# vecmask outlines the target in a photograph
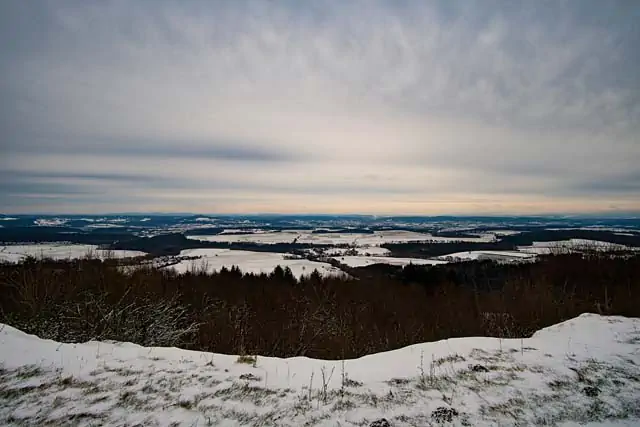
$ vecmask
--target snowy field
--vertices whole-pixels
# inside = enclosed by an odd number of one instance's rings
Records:
[[[286,359],[261,357],[249,358],[168,348],[146,348],[126,343],[91,342],[83,344],[62,344],[28,335],[9,326],[0,325],[0,425],[66,425],[241,426],[418,426],[441,425],[476,426],[555,425],[630,426],[640,424],[640,319],[585,315],[542,330],[527,339],[461,338],[422,344],[352,360],[338,361],[316,360],[302,357]]]
[[[510,236],[515,235],[522,234],[522,231],[514,230],[490,230],[485,233],[490,234],[492,234],[498,236]]]
[[[535,260],[537,254],[517,251],[492,251],[489,250],[485,251],[469,251],[454,253],[437,257],[439,259],[449,261],[461,261],[484,260],[492,260],[500,262],[519,262],[529,260]]]
[[[595,231],[623,232],[624,233],[640,233],[640,230],[629,227],[623,227],[625,228],[617,227],[613,227],[593,225],[594,226],[577,227],[555,228],[546,228],[547,230],[554,231],[578,230]]]
[[[245,273],[271,273],[278,264],[283,268],[289,267],[294,275],[298,277],[311,274],[316,268],[322,276],[340,275],[345,273],[327,263],[311,261],[304,259],[285,259],[287,254],[267,252],[259,252],[223,249],[192,249],[181,251],[179,257],[194,257],[198,259],[183,260],[169,267],[181,273],[189,271],[218,271],[223,267],[230,268],[237,265]]]
[[[530,246],[524,246],[518,247],[518,250],[526,253],[541,254],[560,253],[573,250],[589,250],[610,251],[633,250],[635,248],[630,248],[624,245],[616,244],[608,242],[594,240],[580,239],[568,239],[570,240],[543,242],[535,242]]]
[[[364,246],[366,247],[344,248],[329,248],[324,250],[323,254],[327,256],[342,256],[348,253],[355,252],[359,256],[380,256],[384,257],[389,255],[391,253],[388,249],[377,246]]]
[[[562,241],[536,242],[529,246],[520,246],[517,251],[494,251],[490,250],[468,251],[449,254],[437,257],[437,259],[449,261],[486,260],[492,260],[500,262],[514,262],[531,261],[535,260],[537,255],[546,255],[554,253],[562,253],[569,252],[573,250],[588,250],[611,251],[632,250],[636,249],[622,245],[601,241],[581,239],[571,239]]]
[[[42,219],[38,219],[34,220],[34,224],[37,226],[48,227],[52,227],[61,226],[67,223],[70,220],[63,218],[40,218]]]
[[[284,231],[257,233],[208,235],[202,236],[195,235],[186,237],[194,240],[218,242],[248,242],[268,244],[283,243],[298,243],[320,245],[378,246],[387,243],[395,243],[427,241],[448,242],[490,242],[495,240],[495,235],[491,234],[476,237],[462,238],[437,237],[430,234],[399,230],[377,231],[371,234],[361,233],[312,233],[312,230],[282,230]]]
[[[124,250],[113,250],[109,251],[100,249],[94,245],[52,243],[54,244],[9,245],[0,246],[0,262],[8,262],[17,263],[29,256],[40,258],[49,258],[58,260],[82,258],[91,255],[92,257],[104,259],[107,258],[128,258],[147,255],[143,252]]]
[[[340,256],[332,258],[350,267],[361,267],[376,264],[386,264],[399,266],[403,266],[411,264],[418,265],[435,265],[448,263],[446,262],[448,261],[440,260],[413,258],[402,258],[378,256]]]

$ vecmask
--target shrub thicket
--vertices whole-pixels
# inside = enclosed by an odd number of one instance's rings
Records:
[[[128,341],[145,345],[172,346],[224,353],[275,356],[305,356],[329,359],[355,357],[417,343],[454,337],[483,335],[507,337],[527,336],[539,329],[586,312],[640,316],[640,256],[614,257],[604,254],[589,256],[565,254],[547,257],[536,263],[517,265],[501,265],[491,262],[471,262],[438,266],[374,267],[352,270],[352,277],[321,277],[318,273],[298,281],[281,267],[268,275],[242,274],[236,267],[209,274],[197,270],[180,275],[168,269],[122,267],[114,260],[87,259],[61,262],[31,259],[16,265],[0,265],[0,320],[41,337],[70,342],[80,342],[94,339]]]

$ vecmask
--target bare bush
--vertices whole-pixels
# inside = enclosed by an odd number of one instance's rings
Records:
[[[0,321],[46,338],[67,342],[79,342],[93,339],[127,341],[149,346],[177,346],[190,349],[245,355],[303,356],[327,359],[343,359],[451,337],[487,335],[508,338],[527,336],[539,329],[587,312],[640,317],[640,255],[616,257],[601,252],[588,258],[581,254],[551,255],[531,264],[501,265],[487,261],[444,265],[352,269],[349,276],[324,277],[315,273],[297,280],[281,269],[271,274],[244,274],[236,267],[213,273],[205,271],[206,266],[181,274],[149,264],[124,268],[115,260],[92,259],[60,261],[30,259],[18,264],[0,266]]]

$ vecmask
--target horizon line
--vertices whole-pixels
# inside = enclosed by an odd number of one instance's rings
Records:
[[[512,213],[484,213],[472,214],[468,213],[460,214],[440,214],[436,215],[420,214],[384,214],[362,213],[293,213],[271,212],[231,213],[174,212],[119,212],[85,213],[41,212],[0,213],[0,216],[68,216],[72,217],[85,216],[177,216],[185,217],[192,216],[227,217],[258,217],[275,216],[306,217],[318,216],[333,217],[367,217],[400,218],[416,217],[421,218],[444,218],[448,217],[461,218],[574,218],[582,217],[601,218],[640,219],[640,211],[629,211],[627,212],[612,212],[608,213],[598,212],[522,214]]]

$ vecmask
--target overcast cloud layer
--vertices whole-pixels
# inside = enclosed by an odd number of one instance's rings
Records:
[[[89,213],[123,211],[391,213],[424,214],[618,212],[640,211],[640,2],[633,1],[313,1],[49,1],[3,0],[0,4],[0,210],[8,213],[27,212]]]

